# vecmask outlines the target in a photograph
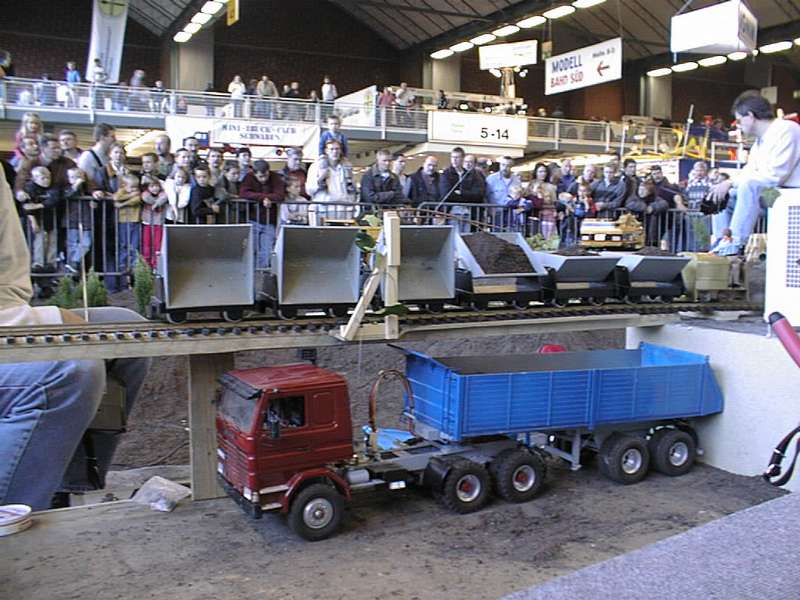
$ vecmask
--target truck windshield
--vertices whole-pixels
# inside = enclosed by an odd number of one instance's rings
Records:
[[[223,388],[218,408],[220,415],[232,422],[238,428],[243,431],[249,432],[251,428],[257,404],[257,397],[248,399],[244,398],[240,395],[229,389]]]

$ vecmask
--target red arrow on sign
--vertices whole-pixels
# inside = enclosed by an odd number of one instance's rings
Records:
[[[602,61],[598,64],[597,71],[599,76],[603,76],[603,71],[611,67],[608,65],[604,65]]]

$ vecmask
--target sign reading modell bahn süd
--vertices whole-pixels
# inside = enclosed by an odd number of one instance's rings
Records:
[[[545,60],[545,94],[549,95],[600,84],[622,78],[622,41],[620,37],[553,57]]]

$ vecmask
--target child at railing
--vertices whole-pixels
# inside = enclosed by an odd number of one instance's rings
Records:
[[[67,262],[75,271],[79,271],[81,267],[81,261],[91,248],[92,238],[92,215],[97,204],[91,197],[86,174],[82,169],[75,167],[67,170],[68,186],[64,191],[64,199],[66,203],[67,219]]]
[[[45,167],[39,166],[32,169],[31,174],[32,179],[26,183],[23,189],[30,199],[21,206],[26,213],[33,239],[33,265],[31,271],[35,273],[48,272],[55,272],[55,265],[57,258],[57,213],[61,198],[61,190],[56,186],[52,184],[50,171]]]
[[[118,224],[117,241],[118,271],[124,273],[130,271],[135,264],[140,245],[140,230],[142,198],[140,188],[140,180],[136,175],[129,173],[123,176],[121,188],[113,194],[114,207],[118,210],[117,219]],[[118,289],[124,289],[125,285],[121,284]]]
[[[210,176],[208,169],[204,166],[199,166],[194,169],[194,182],[191,188],[190,197],[190,222],[200,224],[214,224],[216,220],[216,216],[221,209],[214,199],[215,193],[214,187],[209,184]]]
[[[280,207],[280,221],[281,225],[285,224],[294,225],[308,225],[308,206],[309,202],[302,195],[302,183],[300,179],[290,176],[286,182],[285,198]]]
[[[143,207],[142,212],[142,256],[152,269],[156,267],[156,262],[161,246],[166,208],[168,204],[167,196],[159,179],[150,179],[146,189],[142,194]]]
[[[165,220],[166,224],[171,224],[186,223],[187,209],[190,202],[191,186],[188,171],[182,167],[176,167],[172,178],[168,179],[164,182],[164,187],[168,200],[168,205],[166,211]]]
[[[531,200],[524,197],[522,185],[513,185],[509,188],[508,197],[505,204],[506,208],[511,210],[511,217],[503,220],[505,224],[518,226],[527,236],[527,223],[532,214],[534,206]]]

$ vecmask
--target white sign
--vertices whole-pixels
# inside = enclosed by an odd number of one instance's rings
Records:
[[[481,145],[499,147],[526,147],[528,140],[528,125],[527,118],[523,116],[490,115],[478,113],[439,111],[430,111],[428,115],[428,137],[430,142],[444,142],[458,144]]]
[[[337,98],[334,102],[334,106],[337,113],[340,117],[343,126],[352,127],[352,126],[371,127],[376,126],[376,100],[378,92],[377,87],[374,85]]]
[[[672,53],[684,52],[707,53],[727,53],[735,51],[751,51],[756,48],[758,23],[757,19],[742,0],[730,0],[718,4],[679,15],[671,18],[671,36],[670,49]]]
[[[105,83],[109,84],[118,83],[128,11],[128,0],[94,0],[90,47],[86,72],[86,80],[93,81],[94,65],[94,59],[99,58],[102,65],[108,77]]]
[[[545,61],[545,94],[549,95],[600,84],[622,78],[622,38],[616,38],[611,40],[552,57]]]
[[[318,157],[319,128],[312,124],[304,123],[278,122],[261,120],[253,121],[242,119],[211,119],[198,117],[169,115],[165,119],[166,132],[170,138],[173,150],[182,147],[186,138],[192,136],[200,140],[202,146],[224,146],[235,147],[246,146],[251,149],[254,158],[283,158],[288,148],[298,147],[303,149],[303,155],[307,158],[314,158]]]
[[[538,42],[535,40],[529,40],[520,42],[501,44],[497,44],[479,47],[479,54],[480,70],[486,70],[498,68],[523,66],[537,63],[537,50]]]

